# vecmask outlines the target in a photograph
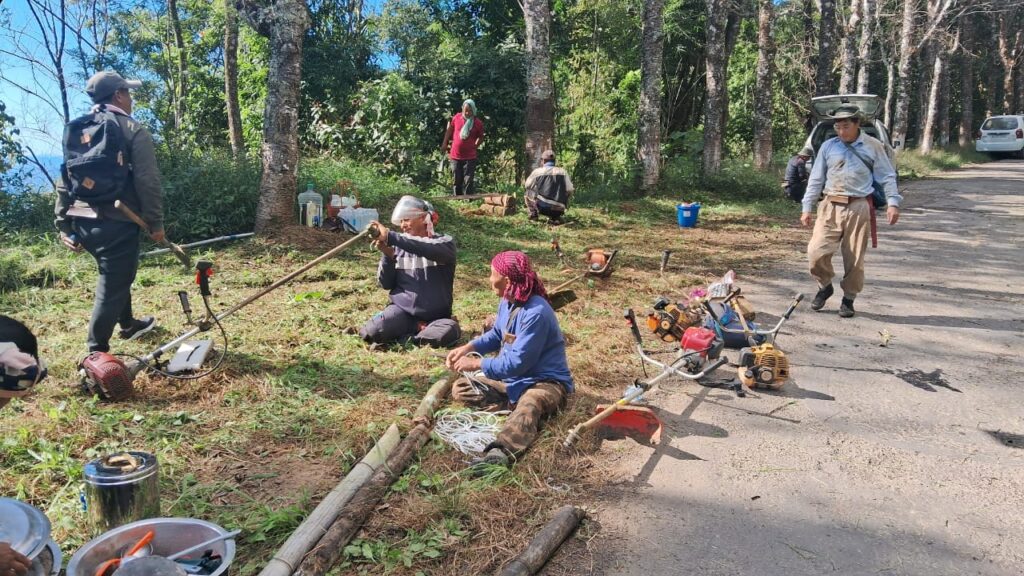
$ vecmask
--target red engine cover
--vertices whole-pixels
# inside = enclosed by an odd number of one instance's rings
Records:
[[[102,399],[117,401],[131,396],[134,391],[132,381],[134,376],[123,361],[114,356],[104,352],[93,352],[82,361],[79,366],[83,379],[83,383],[90,392],[99,395]]]
[[[687,350],[700,351],[701,356],[706,357],[707,351],[712,345],[717,336],[714,331],[706,328],[698,327],[689,327],[684,332],[680,344],[682,349]]]

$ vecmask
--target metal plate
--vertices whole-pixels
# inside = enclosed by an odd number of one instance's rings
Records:
[[[7,541],[14,550],[32,559],[40,553],[50,539],[51,525],[47,517],[38,509],[20,501],[8,498],[0,498],[0,541]]]

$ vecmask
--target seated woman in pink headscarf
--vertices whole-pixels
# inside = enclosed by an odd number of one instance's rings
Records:
[[[462,378],[453,385],[453,398],[466,404],[513,410],[494,442],[485,449],[485,455],[478,463],[506,465],[524,452],[537,437],[543,419],[557,413],[574,387],[567,361],[565,341],[541,280],[533,270],[528,257],[523,252],[507,251],[495,256],[491,264],[490,284],[495,294],[501,298],[495,323],[492,329],[465,345],[450,351],[446,360],[448,367],[461,373],[471,373],[472,378]],[[482,356],[497,353],[491,359]]]

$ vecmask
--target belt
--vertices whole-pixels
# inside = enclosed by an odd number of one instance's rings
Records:
[[[877,230],[876,211],[874,205],[874,200],[872,195],[860,197],[836,195],[825,195],[824,199],[834,204],[845,205],[857,200],[865,200],[869,203],[870,221],[870,228],[872,248],[877,248]],[[836,198],[843,198],[843,201],[839,202],[835,201]]]

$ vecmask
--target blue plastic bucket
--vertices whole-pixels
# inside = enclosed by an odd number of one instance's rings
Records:
[[[701,205],[700,203],[685,203],[677,205],[677,214],[678,226],[686,228],[691,228],[696,226]]]

